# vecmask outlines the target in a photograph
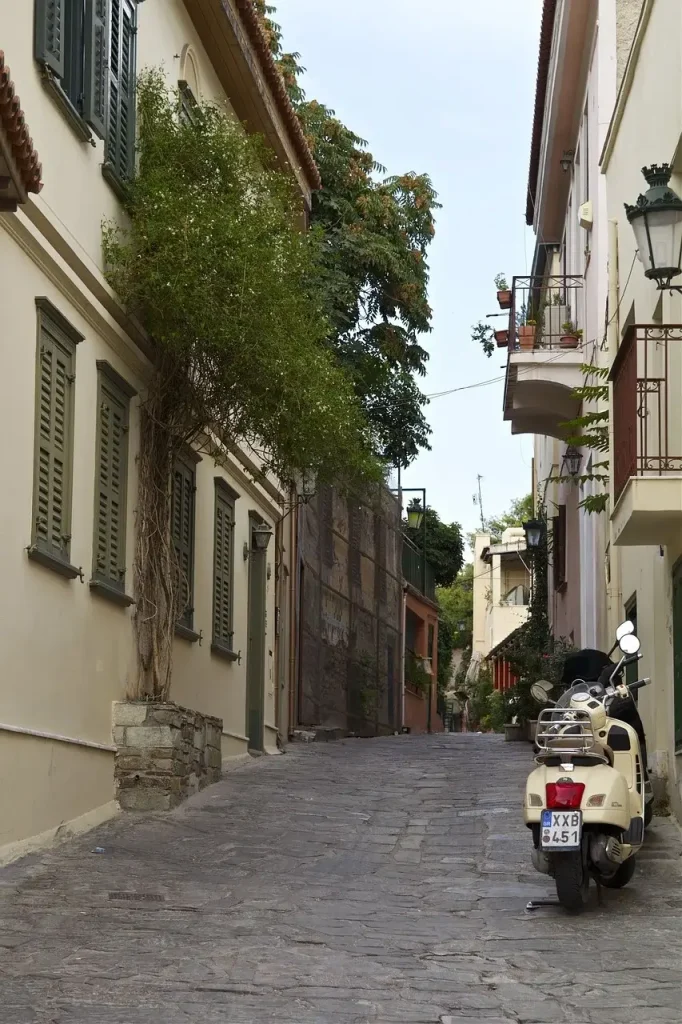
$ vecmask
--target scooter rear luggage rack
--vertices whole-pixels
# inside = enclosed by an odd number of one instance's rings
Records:
[[[579,709],[554,707],[541,710],[539,714],[535,741],[539,757],[557,755],[585,755],[592,751],[595,746],[595,739],[589,712]]]

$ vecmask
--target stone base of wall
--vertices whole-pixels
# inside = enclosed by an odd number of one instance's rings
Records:
[[[158,702],[114,702],[113,707],[113,736],[116,747],[115,766],[116,797],[122,809],[133,811],[170,810],[193,793],[219,780],[221,773],[222,721],[170,703]]]

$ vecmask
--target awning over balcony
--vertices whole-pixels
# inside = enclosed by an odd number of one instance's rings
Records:
[[[10,70],[5,61],[4,51],[0,50],[0,212],[14,211],[20,203],[26,203],[28,193],[38,193],[42,187],[41,176],[42,169],[27,128],[24,115],[10,75]]]

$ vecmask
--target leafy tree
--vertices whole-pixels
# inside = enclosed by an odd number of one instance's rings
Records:
[[[437,597],[441,613],[441,618],[447,622],[452,630],[454,650],[471,647],[473,627],[473,580],[474,568],[472,563],[467,563],[461,570],[452,584],[446,587],[439,587],[437,591]]]
[[[508,511],[501,515],[485,519],[485,532],[490,533],[492,542],[499,542],[505,529],[515,527],[521,527],[523,523],[533,518],[533,497],[531,493],[522,498],[513,500]]]
[[[264,0],[254,2],[320,172],[323,188],[314,194],[311,221],[320,250],[322,306],[332,326],[331,343],[342,365],[348,370],[371,426],[374,451],[391,464],[407,466],[422,448],[428,448],[430,430],[423,412],[426,401],[415,378],[424,374],[428,355],[420,341],[431,329],[431,312],[427,296],[429,274],[426,256],[434,231],[434,211],[440,206],[428,175],[411,173],[390,177],[367,149],[367,143],[336,118],[332,109],[314,100],[307,100],[299,84],[300,67],[297,54],[283,53],[279,26],[271,19],[276,9]]]
[[[426,539],[425,544],[426,556],[433,568],[437,587],[445,587],[451,585],[462,567],[464,547],[460,526],[456,523],[447,524],[442,522],[437,512],[430,507],[426,508]],[[413,544],[421,551],[424,546],[424,524],[418,529],[411,528],[405,520],[404,531]]]
[[[288,176],[269,167],[266,148],[224,112],[206,105],[188,124],[177,118],[179,96],[169,93],[162,72],[153,70],[141,75],[138,84],[140,170],[128,189],[126,204],[129,222],[125,230],[107,224],[103,235],[109,282],[150,337],[153,364],[141,411],[137,545],[134,566],[140,695],[167,697],[170,685],[174,628],[184,587],[170,533],[170,480],[175,459],[186,443],[203,445],[220,460],[222,443],[244,442],[257,449],[265,464],[286,479],[297,470],[315,469],[321,479],[379,475],[366,422],[350,380],[326,345],[328,324],[309,283],[317,275],[317,252],[296,226],[296,200]]]

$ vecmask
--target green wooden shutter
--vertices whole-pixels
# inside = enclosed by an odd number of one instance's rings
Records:
[[[34,518],[33,541],[36,547],[67,562],[70,555],[70,529],[71,481],[73,450],[73,396],[75,348],[56,331],[52,332],[48,321],[41,319],[39,337],[34,502]]]
[[[37,61],[49,67],[58,78],[63,78],[65,71],[65,31],[64,14],[65,0],[35,0],[35,33],[34,37],[35,57]]]
[[[136,62],[136,26],[137,8],[134,0],[111,0],[110,35],[109,101],[106,148],[107,162],[111,171],[117,179],[124,181],[131,177],[134,169],[135,143],[135,84]]]
[[[83,116],[93,130],[100,138],[104,138],[106,131],[108,62],[107,57],[109,0],[86,0],[85,11],[84,95]]]
[[[122,591],[125,589],[125,569],[126,559],[125,540],[126,532],[129,404],[128,397],[100,370],[99,388],[94,556],[93,576]]]
[[[171,524],[172,538],[176,554],[179,573],[179,615],[178,622],[189,629],[193,627],[194,524],[195,512],[195,476],[194,469],[180,459],[174,468],[171,509]]]
[[[233,633],[232,624],[233,551],[234,507],[233,502],[216,487],[215,502],[214,554],[214,594],[213,617],[213,643],[232,650]]]

